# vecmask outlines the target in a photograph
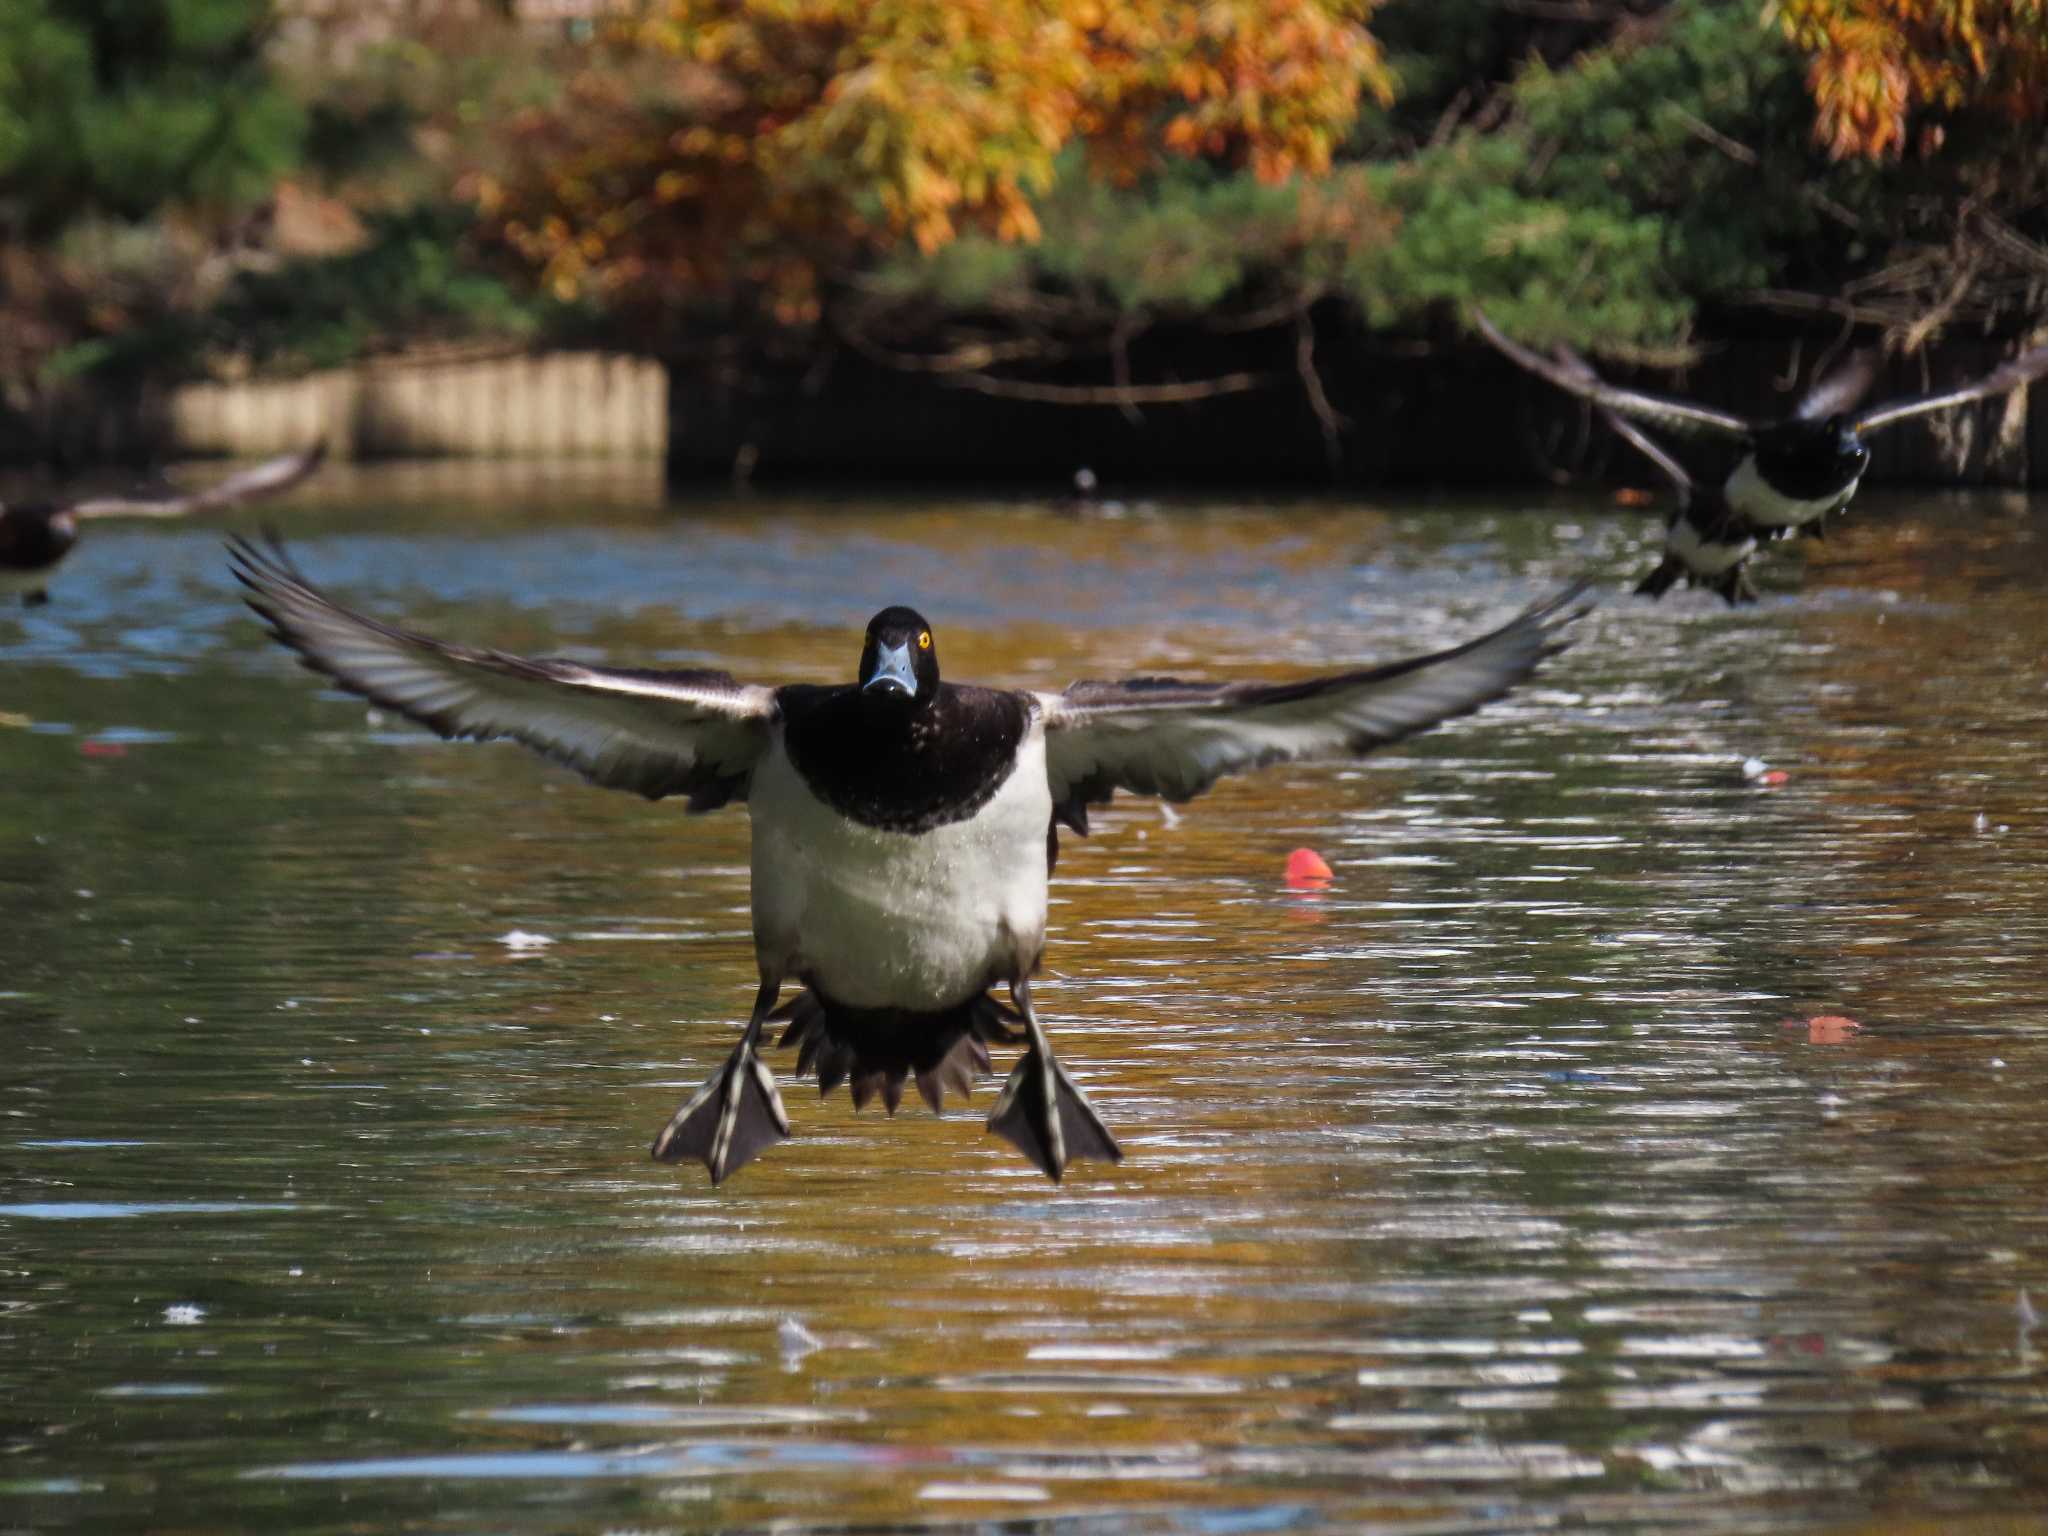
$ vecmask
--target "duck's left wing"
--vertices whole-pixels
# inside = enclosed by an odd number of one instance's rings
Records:
[[[1632,421],[1618,412],[1606,407],[1599,407],[1599,413],[1605,425],[1630,445],[1666,478],[1675,493],[1680,511],[1690,503],[1695,493],[1695,483],[1690,473],[1667,451]],[[1597,379],[1597,374],[1583,357],[1567,346],[1559,345],[1553,349],[1553,357],[1559,367],[1580,378]]]
[[[230,475],[211,486],[189,494],[152,498],[97,498],[79,502],[69,509],[79,518],[138,517],[172,518],[228,507],[280,493],[312,475],[324,460],[326,449],[324,441],[296,453],[277,456]]]
[[[1087,805],[1106,802],[1117,789],[1180,801],[1200,793],[1222,776],[1281,761],[1354,757],[1480,707],[1526,679],[1544,658],[1564,648],[1561,630],[1585,612],[1583,581],[1541,601],[1507,624],[1457,648],[1378,667],[1277,684],[1242,682],[1204,683],[1161,678],[1078,682],[1059,694],[1036,696],[1045,720],[1048,769],[1056,815],[1079,833],[1087,831]]]
[[[1904,419],[1949,408],[1972,401],[2003,394],[2048,374],[2048,343],[2019,354],[1992,372],[1974,381],[1939,394],[1888,401],[1859,414],[1853,423],[1859,434],[1879,429]]]
[[[379,706],[395,711],[451,739],[512,739],[574,769],[597,784],[657,798],[687,794],[691,810],[707,810],[745,796],[753,767],[765,749],[778,708],[774,689],[739,683],[725,672],[617,670],[450,644],[361,615],[333,601],[301,575],[278,546],[264,548],[233,538],[234,575],[249,589],[248,603],[269,625],[273,636],[299,653],[306,665]]]

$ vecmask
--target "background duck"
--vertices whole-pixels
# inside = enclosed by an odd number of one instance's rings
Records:
[[[1759,529],[1731,508],[1720,487],[1699,485],[1682,465],[1635,424],[1607,407],[1600,407],[1600,415],[1608,427],[1638,451],[1662,474],[1673,490],[1675,505],[1667,520],[1664,558],[1634,589],[1640,595],[1660,597],[1679,581],[1718,592],[1731,605],[1756,601],[1756,591],[1748,576],[1747,563],[1760,545]],[[1597,377],[1587,362],[1568,347],[1558,346],[1552,353],[1560,366],[1581,377]]]
[[[100,497],[68,502],[0,503],[0,595],[19,594],[30,607],[47,601],[47,579],[78,542],[81,522],[110,518],[172,518],[221,509],[279,494],[311,475],[325,459],[324,441],[299,452],[267,459],[197,492],[135,497]]]
[[[2048,344],[2028,349],[1978,379],[1939,392],[1899,398],[1859,410],[1855,407],[1874,381],[1878,360],[1873,352],[1860,352],[1814,385],[1787,416],[1745,417],[1688,400],[1622,387],[1602,379],[1589,366],[1562,364],[1513,341],[1476,308],[1471,314],[1476,329],[1497,350],[1524,369],[1607,412],[1652,423],[1678,433],[1735,440],[1745,450],[1720,489],[1727,509],[1766,539],[1800,531],[1820,536],[1825,518],[1851,501],[1870,460],[1865,436],[1905,420],[2004,394],[2048,373]]]

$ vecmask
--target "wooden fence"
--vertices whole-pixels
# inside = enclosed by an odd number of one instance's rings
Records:
[[[433,355],[373,361],[293,379],[195,383],[176,388],[167,400],[168,455],[268,455],[323,438],[337,457],[624,457],[661,459],[668,438],[668,384],[661,363],[603,352],[535,355]]]

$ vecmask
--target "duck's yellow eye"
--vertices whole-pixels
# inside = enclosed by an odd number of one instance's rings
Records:
[[[929,650],[932,643],[932,638],[929,630],[920,632],[917,643],[920,650]]]

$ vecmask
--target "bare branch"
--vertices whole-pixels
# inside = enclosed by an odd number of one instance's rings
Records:
[[[1129,340],[1145,323],[1137,315],[1128,315],[1120,319],[1111,336],[1111,351],[1112,369],[1115,387],[1126,396],[1119,404],[1119,411],[1132,426],[1142,425],[1142,416],[1136,404],[1129,399],[1131,384],[1128,350]]]
[[[1623,5],[1592,0],[1501,0],[1501,10],[1542,20],[1598,22],[1616,22],[1630,18],[1632,13]]]
[[[2025,236],[2004,220],[1987,210],[1979,208],[1974,212],[1985,240],[2015,264],[2041,274],[2048,274],[2048,249]]]
[[[1887,327],[1899,322],[1901,317],[1898,311],[1854,304],[1846,299],[1794,290],[1754,289],[1739,295],[1740,300],[1764,309],[1793,314],[1825,314],[1840,317],[1855,323]]]
[[[1756,152],[1683,108],[1669,103],[1666,108],[1673,112],[1687,132],[1716,149],[1729,158],[1747,167],[1756,168],[1762,162]],[[1810,205],[1851,230],[1862,231],[1862,221],[1852,210],[1812,186],[1801,186],[1799,195]]]
[[[1131,406],[1190,403],[1265,387],[1271,379],[1265,374],[1239,372],[1196,381],[1122,386],[1072,386],[1005,379],[983,374],[945,374],[946,383],[998,397],[1069,406]]]
[[[1900,349],[1908,353],[1917,351],[1949,321],[1974,286],[1980,259],[1974,251],[1963,254],[1957,264],[1955,275],[1946,293],[1931,307],[1902,329]]]
[[[1330,403],[1314,361],[1315,332],[1309,310],[1305,307],[1297,311],[1295,357],[1297,373],[1322,433],[1326,458],[1333,472],[1341,465],[1340,442],[1341,429],[1349,423]]]

